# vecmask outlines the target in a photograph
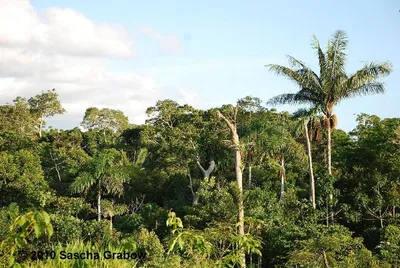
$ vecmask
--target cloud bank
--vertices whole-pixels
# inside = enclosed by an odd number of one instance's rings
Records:
[[[63,105],[67,110],[67,114],[56,117],[49,122],[54,126],[66,128],[76,126],[82,119],[85,109],[92,106],[112,108],[122,110],[133,123],[143,123],[145,118],[145,109],[161,98],[161,86],[151,78],[142,76],[134,72],[112,72],[109,67],[110,59],[119,58],[134,60],[133,40],[127,30],[121,26],[95,22],[86,17],[81,13],[72,9],[54,7],[43,10],[36,10],[28,0],[0,0],[0,67],[0,104],[10,102],[17,96],[29,97],[56,87]],[[148,28],[147,33],[171,51],[178,52],[180,45],[178,41],[172,37],[160,35],[155,30]]]

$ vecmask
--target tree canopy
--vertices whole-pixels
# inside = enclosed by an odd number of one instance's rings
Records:
[[[202,109],[168,99],[158,101],[146,111],[148,118],[144,124],[132,125],[122,111],[105,108],[89,107],[83,116],[81,125],[70,129],[45,128],[45,118],[65,112],[54,89],[30,98],[16,97],[12,104],[0,105],[0,265],[6,267],[308,267],[397,267],[400,263],[400,238],[400,118],[383,118],[363,113],[358,115],[356,127],[348,133],[338,128],[334,107],[341,101],[355,96],[384,92],[381,78],[391,72],[390,63],[371,63],[350,75],[345,71],[347,38],[344,32],[338,30],[329,41],[325,52],[315,37],[313,47],[317,53],[320,70],[315,73],[304,63],[289,56],[290,68],[278,65],[268,65],[271,70],[294,81],[300,90],[293,94],[284,94],[273,98],[267,103],[311,104],[293,113],[272,109],[258,97],[246,96],[234,103]],[[131,252],[137,254],[135,260],[105,259],[76,259],[65,261],[60,258],[61,250],[72,253],[97,252],[101,254]],[[39,249],[55,256],[32,258],[31,254]],[[19,252],[29,252],[28,258]]]

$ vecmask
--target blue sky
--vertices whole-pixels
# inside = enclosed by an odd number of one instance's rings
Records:
[[[383,117],[400,117],[400,112],[396,100],[400,99],[400,78],[399,73],[400,59],[398,49],[400,45],[400,3],[396,1],[227,1],[121,1],[34,0],[29,3],[39,13],[50,8],[67,8],[78,12],[94,23],[110,25],[123,28],[131,42],[133,57],[106,57],[108,72],[115,74],[132,72],[141,77],[146,77],[155,81],[158,86],[158,98],[171,98],[182,102],[186,100],[196,107],[205,108],[226,103],[233,103],[238,99],[247,95],[259,97],[264,101],[277,94],[297,91],[296,86],[286,80],[271,73],[263,66],[270,63],[287,64],[285,55],[289,54],[305,62],[310,66],[317,70],[317,61],[310,44],[314,33],[318,38],[322,46],[326,46],[327,40],[336,29],[345,30],[349,36],[348,59],[348,72],[353,72],[363,66],[363,62],[390,60],[393,65],[393,73],[384,79],[387,91],[384,95],[363,97],[345,101],[337,107],[336,112],[339,118],[339,127],[348,131],[355,127],[355,115],[362,112],[373,114]],[[68,127],[78,123],[76,117],[65,117],[70,121],[61,123],[61,116],[51,120],[51,125]],[[118,100],[118,89],[110,89],[108,93],[112,99],[114,93]],[[279,108],[292,111],[296,108],[283,106]],[[131,113],[145,113],[143,109]]]

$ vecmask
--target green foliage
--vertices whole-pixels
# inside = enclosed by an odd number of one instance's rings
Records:
[[[73,216],[77,217],[83,213],[92,213],[93,209],[91,208],[90,204],[86,203],[85,202],[82,198],[66,197],[60,196],[55,197],[57,198],[52,199],[50,203],[48,205],[49,211],[54,214],[56,214],[68,216]]]
[[[307,238],[297,241],[297,250],[293,251],[288,262],[292,265],[313,265],[322,267],[328,265],[334,267],[379,267],[369,251],[364,247],[360,238],[353,238],[351,232],[344,227],[339,225],[335,225],[327,227],[322,225],[316,225],[307,230],[306,237]]]
[[[35,127],[36,127],[37,115],[32,113],[30,105],[26,99],[27,98],[17,97],[13,102],[13,104],[9,104],[0,106],[0,132],[16,132],[32,136],[37,133]]]
[[[381,259],[389,263],[395,267],[399,265],[400,263],[400,258],[399,260],[400,252],[400,228],[397,226],[393,225],[389,225],[383,230],[382,239],[380,243],[377,247],[379,250],[379,255]]]
[[[83,239],[82,228],[84,221],[68,215],[52,214],[51,219],[52,225],[54,229],[54,235],[52,238],[52,242],[57,242],[62,244],[66,244],[71,241],[77,241]]]
[[[144,222],[143,218],[140,214],[134,213],[132,214],[128,214],[117,217],[116,216],[116,221],[115,225],[117,229],[126,234],[133,233],[140,229],[140,228],[144,227]]]
[[[147,257],[147,266],[158,265],[163,262],[164,254],[164,248],[157,235],[152,230],[151,232],[144,228],[143,228],[134,236],[134,240],[137,245],[137,251],[140,252],[145,253]]]
[[[50,216],[44,211],[37,211],[35,212],[28,212],[22,215],[17,216],[12,223],[9,228],[10,231],[6,238],[1,242],[0,246],[0,250],[3,254],[0,258],[0,263],[5,263],[3,258],[8,258],[8,264],[11,266],[15,263],[15,254],[17,250],[22,248],[29,243],[27,239],[33,234],[37,238],[44,236],[50,238],[53,234],[53,229],[52,225],[50,221]]]
[[[147,109],[148,119],[144,125],[131,125],[120,110],[88,108],[82,123],[88,131],[51,129],[42,134],[45,117],[64,112],[54,90],[28,99],[17,97],[13,104],[0,106],[0,266],[49,267],[239,267],[245,251],[246,267],[397,267],[400,263],[399,217],[400,197],[400,118],[382,119],[373,115],[362,114],[357,117],[357,128],[348,133],[338,129],[323,134],[322,127],[335,126],[337,118],[332,114],[334,106],[340,101],[357,95],[384,91],[378,79],[390,72],[390,64],[369,64],[351,76],[345,73],[347,37],[339,30],[329,42],[326,52],[322,51],[316,39],[314,46],[318,55],[321,71],[317,74],[300,62],[289,56],[291,68],[274,65],[270,66],[272,70],[289,78],[300,86],[300,92],[276,97],[272,102],[311,103],[311,109],[293,114],[266,109],[259,98],[248,96],[238,100],[236,107],[229,105],[203,110],[169,100],[160,101]],[[146,257],[133,260],[78,259],[62,260],[59,254],[53,259],[31,261],[16,254],[20,250],[50,250],[76,253],[89,252],[135,252]],[[231,138],[224,122],[217,117],[218,110],[235,123],[240,142],[237,146],[243,174],[244,234],[239,234],[237,219],[239,190],[235,181],[235,159],[232,154]],[[311,152],[316,194],[316,208],[309,201],[310,164],[307,158],[308,148]],[[328,151],[330,141],[335,146],[331,148],[333,171],[325,169],[330,159]],[[312,142],[307,144],[306,132]]]
[[[22,149],[11,153],[4,151],[0,151],[0,175],[2,179],[0,186],[0,194],[6,197],[1,199],[0,204],[5,205],[15,202],[24,207],[33,207],[44,206],[51,195],[48,183],[44,179],[39,155],[35,154],[31,151],[26,149]]]
[[[127,128],[128,128],[129,124],[128,118],[119,110],[115,110],[107,108],[100,109],[93,107],[86,110],[83,120],[81,124],[85,129],[91,130],[98,131],[104,143],[114,142],[117,135]]]
[[[110,244],[114,244],[121,239],[120,233],[115,230],[110,230],[109,226],[109,222],[106,220],[97,221],[93,220],[88,220],[83,222],[81,229],[82,231],[83,241],[85,241],[100,245],[106,246]]]
[[[53,89],[46,92],[39,95],[39,94],[29,99],[28,102],[30,106],[30,112],[36,116],[36,127],[40,137],[42,136],[42,131],[45,124],[44,119],[45,117],[49,117],[53,116],[57,114],[62,114],[67,111],[62,107],[61,103],[58,99],[58,95],[54,89]]]
[[[248,233],[243,236],[237,234],[235,229],[232,225],[218,224],[214,227],[207,228],[203,231],[184,228],[181,220],[174,212],[170,211],[168,215],[167,226],[171,227],[172,231],[172,237],[170,238],[169,247],[167,254],[178,254],[184,258],[184,263],[190,264],[196,267],[210,266],[217,267],[233,267],[241,263],[241,254],[243,248],[247,254],[254,254],[261,255],[261,241],[257,238]]]

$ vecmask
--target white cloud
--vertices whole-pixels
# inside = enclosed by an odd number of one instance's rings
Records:
[[[0,45],[7,46],[18,46],[31,49],[32,48],[42,49],[48,52],[54,52],[65,53],[73,55],[96,56],[128,57],[132,57],[131,42],[127,31],[121,27],[104,24],[94,23],[82,14],[74,10],[66,8],[50,8],[40,12],[34,9],[28,0],[0,0],[0,41]]]
[[[186,89],[180,88],[178,89],[178,93],[183,103],[193,105],[191,106],[195,106],[199,104],[199,98],[200,98],[199,94],[194,91]]]
[[[161,48],[167,52],[176,54],[181,52],[182,50],[182,46],[180,42],[177,38],[177,37],[171,35],[163,34],[150,27],[146,27],[141,29],[141,33],[148,36],[158,42]]]
[[[51,49],[58,50],[62,52],[81,55],[91,55],[95,56],[99,55],[121,57],[130,57],[134,55],[131,49],[131,43],[127,32],[122,27],[112,26],[105,24],[96,24],[91,21],[82,14],[71,9],[51,8],[44,11],[45,25],[45,31],[41,37],[43,42],[48,45]]]
[[[29,97],[40,92],[55,88],[59,94],[61,100],[67,111],[67,115],[57,116],[49,122],[56,127],[72,127],[77,125],[82,119],[85,109],[92,106],[120,109],[129,117],[131,122],[138,123],[144,122],[146,108],[154,104],[160,96],[160,86],[150,78],[143,77],[133,72],[112,73],[109,68],[109,60],[113,57],[131,58],[133,54],[131,47],[132,42],[126,30],[120,27],[96,23],[90,20],[82,14],[71,9],[59,8],[51,8],[41,11],[36,10],[29,1],[21,0],[0,0],[0,66],[0,104],[10,102],[17,96]]]

